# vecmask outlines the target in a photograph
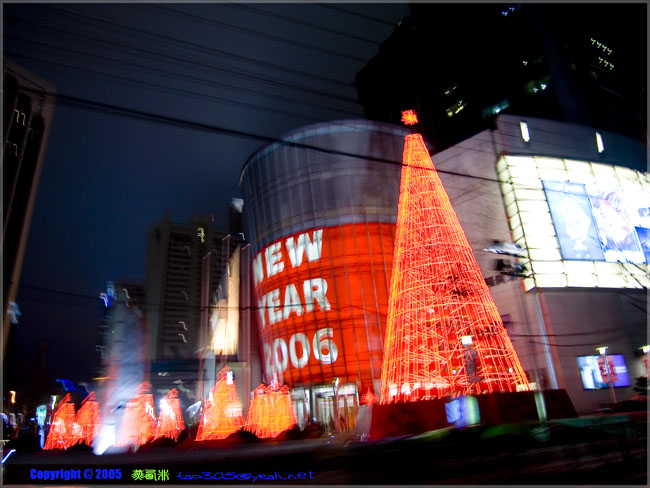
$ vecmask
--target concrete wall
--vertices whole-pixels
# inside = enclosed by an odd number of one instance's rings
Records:
[[[646,292],[641,290],[549,289],[525,293],[518,279],[490,287],[501,316],[509,316],[508,331],[530,380],[536,381],[534,370],[540,370],[544,386],[552,386],[551,370],[555,369],[558,386],[567,390],[579,414],[593,413],[602,404],[610,401],[609,390],[584,390],[577,364],[578,355],[597,355],[595,347],[607,345],[611,354],[624,354],[632,386],[616,389],[617,401],[625,400],[632,396],[635,377],[647,375],[638,348],[647,343],[647,313]],[[485,277],[498,275],[494,268],[497,255],[483,251],[493,240],[512,241],[496,171],[496,162],[502,154],[548,156],[621,165],[646,171],[647,150],[642,143],[617,134],[602,132],[606,151],[598,154],[594,129],[573,124],[503,115],[497,119],[497,131],[486,130],[432,157]],[[519,126],[520,119],[528,123],[531,140],[524,143]],[[544,346],[542,325],[550,335],[548,348]]]

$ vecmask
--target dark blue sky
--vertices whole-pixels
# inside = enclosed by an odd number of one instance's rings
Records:
[[[275,138],[292,129],[318,121],[363,117],[361,108],[355,101],[354,77],[408,12],[407,4],[327,5],[272,4],[74,4],[3,4],[4,55],[48,82],[61,94],[125,108]],[[242,164],[265,142],[104,112],[92,106],[82,107],[60,102],[55,108],[19,287],[20,324],[13,327],[7,355],[4,389],[20,390],[35,379],[39,339],[47,340],[46,362],[49,376],[88,380],[102,306],[98,296],[109,279],[145,279],[147,229],[169,211],[173,221],[188,222],[194,213],[214,213],[217,226],[226,226],[229,199],[240,195],[238,180]]]

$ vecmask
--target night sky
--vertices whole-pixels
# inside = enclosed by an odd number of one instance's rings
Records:
[[[174,222],[189,222],[193,214],[214,214],[216,226],[226,228],[229,200],[240,195],[237,179],[246,159],[266,142],[262,139],[224,134],[221,128],[275,139],[294,128],[321,121],[364,117],[356,99],[354,77],[408,12],[407,4],[347,4],[310,5],[294,4],[52,4],[3,4],[3,55],[53,85],[62,98],[55,105],[17,298],[22,316],[12,330],[5,362],[4,391],[12,389],[30,396],[37,379],[39,341],[46,340],[47,388],[57,388],[54,378],[69,378],[76,382],[89,380],[103,304],[98,297],[110,279],[145,279],[147,231],[167,210]],[[133,112],[159,115],[148,121]],[[184,120],[202,125],[203,129],[183,124]],[[127,113],[115,113],[113,106],[128,109]],[[72,97],[88,101],[72,104]]]

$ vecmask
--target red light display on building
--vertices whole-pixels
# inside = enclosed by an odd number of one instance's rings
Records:
[[[529,390],[528,382],[469,244],[420,134],[407,135],[405,141],[390,291],[390,298],[382,372],[381,403],[385,403],[500,391]]]
[[[343,383],[355,383],[359,392],[369,388],[374,389],[373,379],[380,379],[384,327],[388,303],[388,282],[393,242],[393,225],[386,223],[348,224],[307,230],[276,241],[262,249],[253,259],[253,275],[264,358],[264,369],[267,381],[294,387],[298,383],[306,384],[331,383],[334,378],[340,378]]]

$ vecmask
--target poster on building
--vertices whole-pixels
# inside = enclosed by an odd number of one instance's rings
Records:
[[[628,371],[625,362],[624,356],[620,354],[607,355],[608,364],[606,366],[602,357],[597,355],[589,356],[578,356],[577,359],[579,371],[584,389],[601,389],[609,386],[610,377],[607,372],[608,368],[612,373],[611,379],[614,387],[625,387],[630,386],[630,380]]]
[[[601,244],[603,248],[606,262],[619,262],[644,263],[645,259],[634,224],[640,217],[638,210],[648,206],[643,204],[643,200],[636,193],[626,192],[617,188],[609,188],[593,184],[588,187],[589,197],[600,236]]]
[[[601,245],[597,227],[592,214],[590,202],[586,190],[585,185],[577,183],[550,181],[544,180],[543,185],[546,196],[560,246],[563,259],[580,260],[604,260],[605,258]]]
[[[375,223],[362,223],[312,229],[285,237],[266,246],[252,259],[253,283],[256,297],[265,376],[268,382],[276,382],[293,387],[300,384],[326,383],[331,385],[333,381],[355,384],[359,390],[375,387],[373,381],[380,379],[384,332],[388,303],[388,282],[392,262],[393,224]]]

